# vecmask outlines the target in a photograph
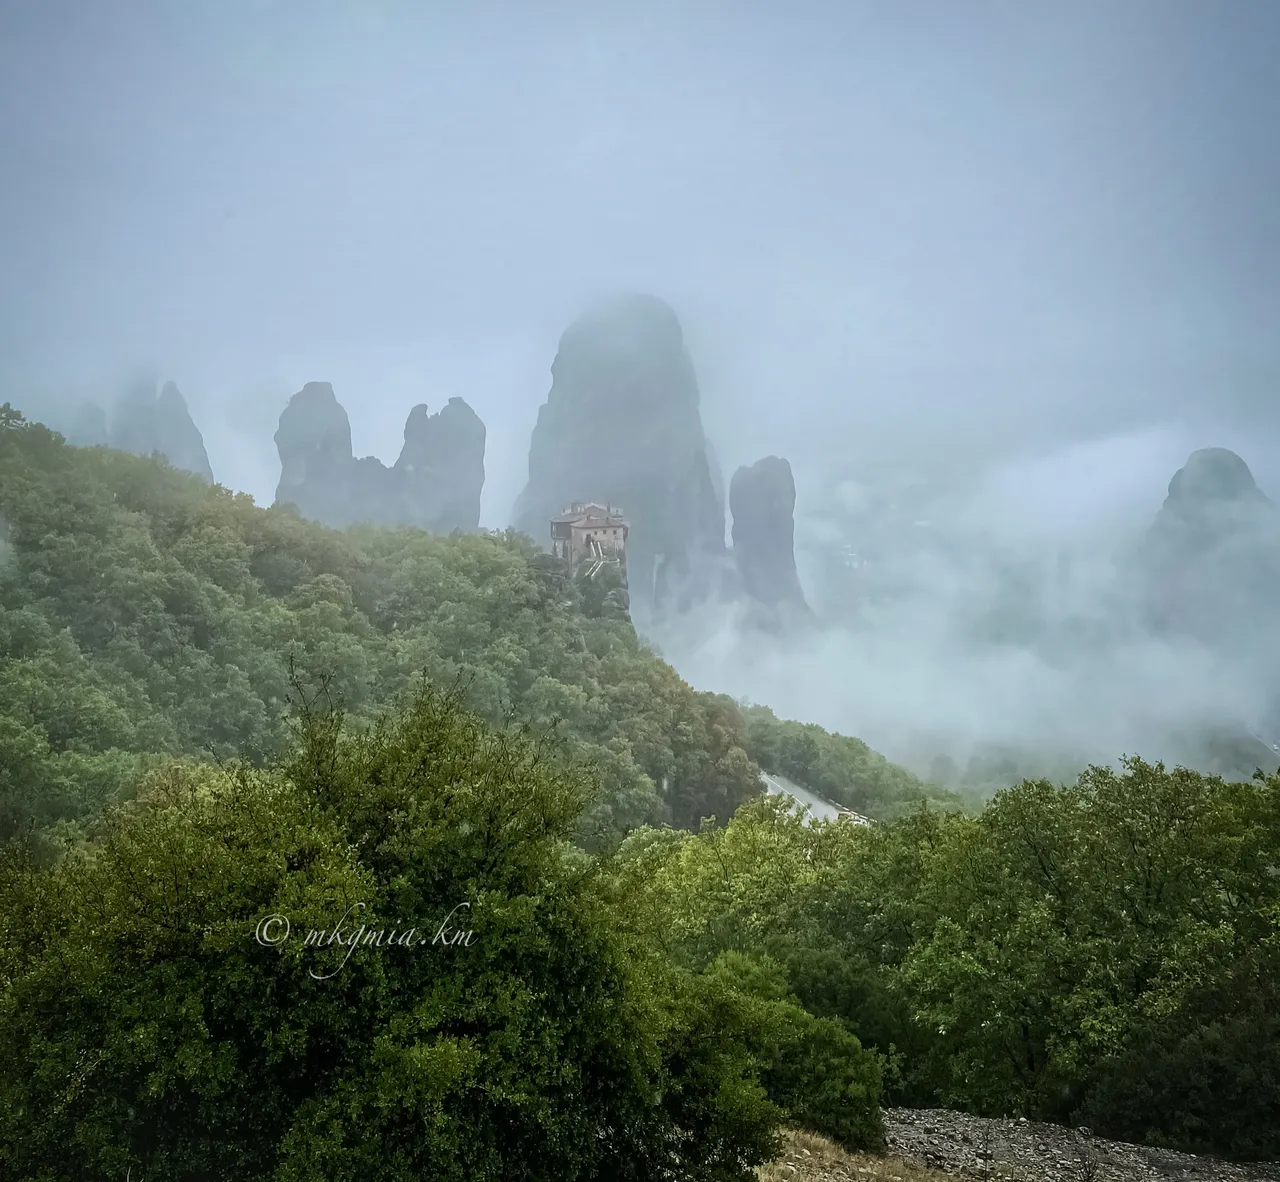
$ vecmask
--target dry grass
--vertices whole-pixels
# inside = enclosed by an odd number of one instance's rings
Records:
[[[793,1130],[786,1134],[783,1152],[775,1161],[759,1168],[756,1173],[761,1182],[883,1182],[956,1182],[959,1176],[928,1170],[900,1158],[848,1153],[830,1140],[811,1133]]]

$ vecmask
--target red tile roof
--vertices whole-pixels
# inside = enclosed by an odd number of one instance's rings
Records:
[[[580,511],[575,511],[571,508],[552,518],[552,524],[569,524],[583,528],[627,528],[626,519],[613,507],[601,506],[595,503],[584,503]]]

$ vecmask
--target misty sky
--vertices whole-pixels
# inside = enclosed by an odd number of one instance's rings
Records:
[[[1270,457],[1280,428],[1280,4],[1272,0],[907,0],[900,2],[389,3],[0,0],[0,333],[6,398],[73,393],[109,399],[124,372],[150,362],[187,394],[218,478],[270,502],[279,471],[271,436],[284,401],[308,380],[330,380],[351,415],[356,452],[394,461],[409,407],[464,395],[489,427],[484,524],[503,525],[525,477],[528,440],[560,332],[591,296],[616,289],[646,289],[669,299],[683,320],[704,391],[704,419],[725,468],[781,450],[798,469],[838,458],[861,465],[932,464],[1174,424],[1206,443],[1255,438]]]

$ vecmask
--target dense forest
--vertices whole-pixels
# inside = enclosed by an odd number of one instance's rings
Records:
[[[1249,1159],[1280,1156],[1280,775],[1236,783],[1133,759],[1066,784],[1025,780],[977,809],[895,767],[860,742],[689,687],[638,638],[626,617],[517,534],[434,536],[414,529],[332,531],[143,458],[77,447],[4,407],[0,430],[0,1177],[195,1179],[745,1179],[774,1152],[783,1122],[822,1132],[850,1148],[882,1148],[881,1105],[946,1106],[1089,1125],[1102,1134]],[[879,819],[879,825],[808,824],[759,791],[762,766]]]

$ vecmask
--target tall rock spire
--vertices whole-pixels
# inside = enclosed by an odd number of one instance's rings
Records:
[[[770,455],[748,467],[740,467],[732,478],[729,497],[732,514],[733,556],[745,591],[753,599],[770,608],[791,607],[805,609],[806,605],[794,559],[794,512],[796,493],[791,467],[786,459]]]
[[[725,560],[723,503],[717,495],[700,414],[697,379],[676,314],[662,300],[648,295],[626,295],[596,303],[564,332],[552,368],[552,386],[538,416],[530,445],[528,482],[516,506],[516,527],[543,541],[550,518],[571,502],[587,500],[622,505],[629,519],[628,570],[633,603],[649,607],[679,607],[707,595],[716,587]]]

